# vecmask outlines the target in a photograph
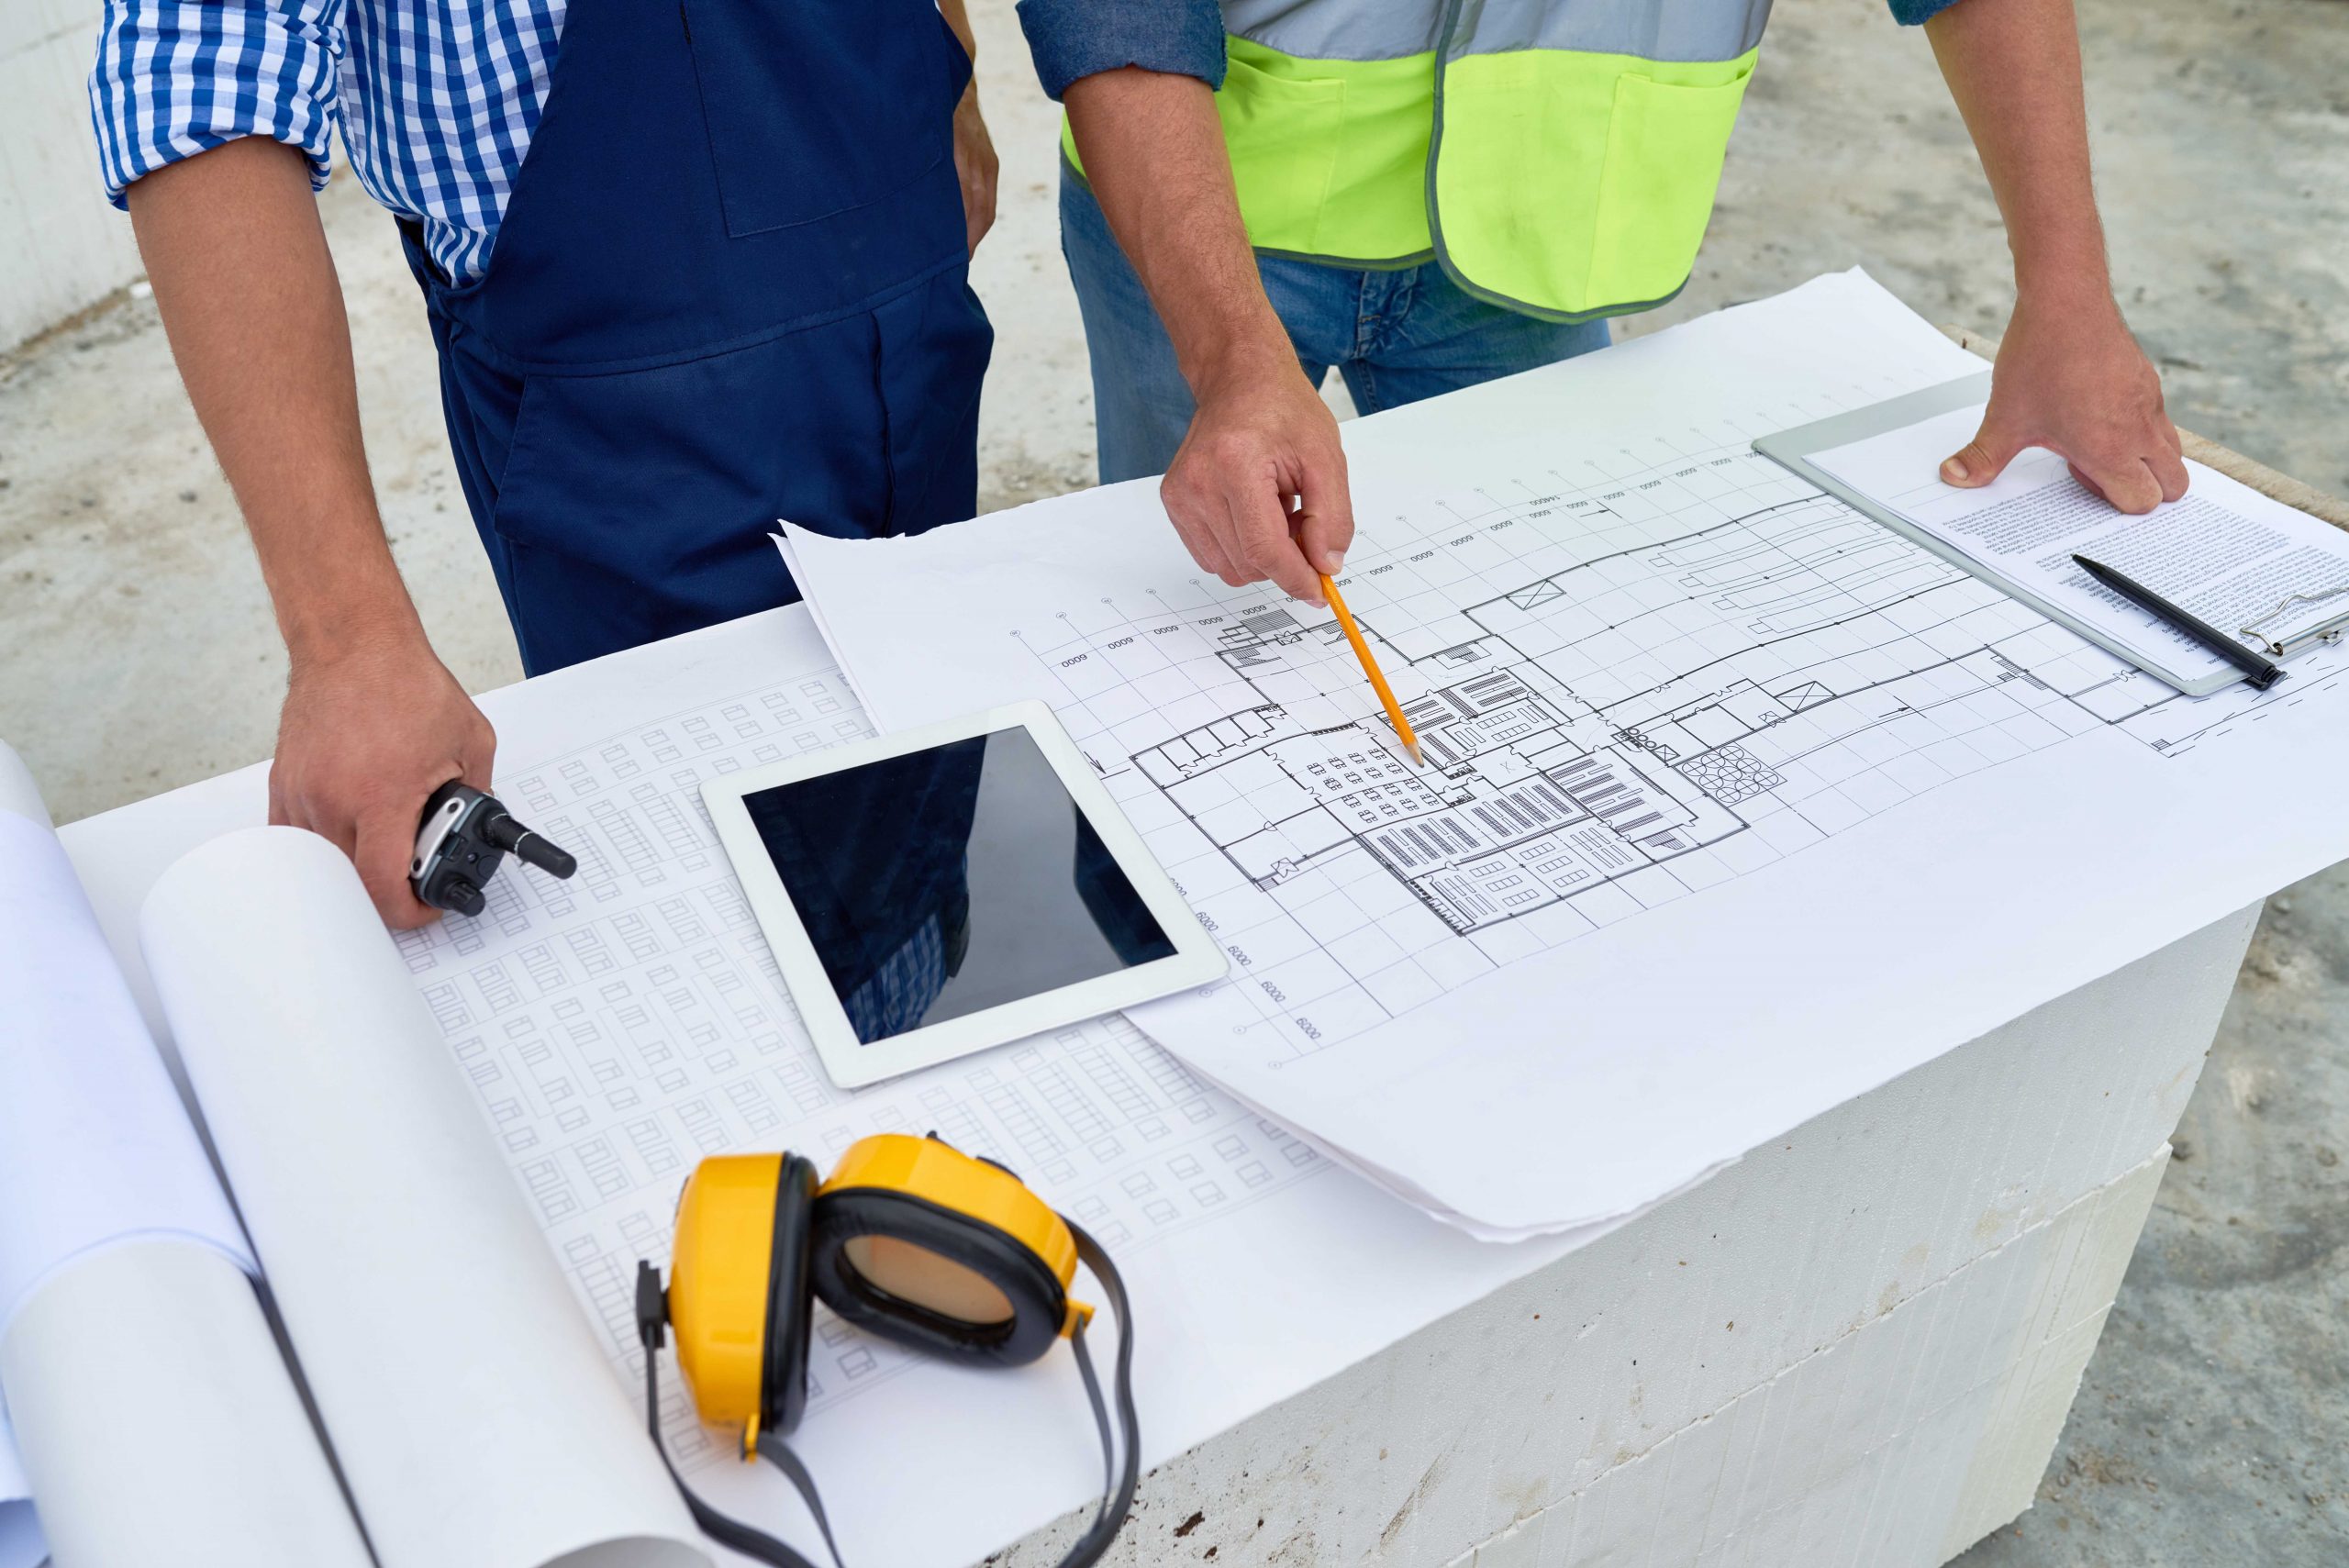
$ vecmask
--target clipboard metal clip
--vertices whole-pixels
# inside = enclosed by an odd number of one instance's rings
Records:
[[[2349,584],[2313,594],[2294,594],[2285,596],[2272,610],[2240,628],[2238,634],[2257,643],[2265,653],[2273,659],[2286,659],[2318,644],[2338,644],[2349,631],[2349,610],[2287,637],[2273,636],[2270,629],[2285,619],[2297,606],[2322,604],[2349,595]]]

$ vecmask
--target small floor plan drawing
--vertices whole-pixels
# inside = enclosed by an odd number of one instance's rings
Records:
[[[2257,711],[2251,693],[2191,701],[1746,450],[1731,449],[1575,488],[1552,481],[1454,497],[1354,551],[1346,593],[1419,739],[1427,767],[1409,764],[1328,613],[1259,595],[1068,634],[1020,637],[1069,693],[1060,708],[1091,757],[1232,956],[1235,973],[1289,1055],[1319,1050],[1432,999],[1478,973],[1776,861],[1936,787],[2108,726],[2165,754]],[[2337,660],[2307,672],[2302,688],[2339,678]]]

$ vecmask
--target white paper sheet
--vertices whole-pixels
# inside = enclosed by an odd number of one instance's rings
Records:
[[[615,1362],[630,1384],[639,1367],[612,1290],[642,1248],[662,1249],[679,1171],[646,1162],[627,1124],[650,1119],[681,1140],[694,1102],[712,1098],[725,1118],[718,1148],[804,1148],[824,1158],[855,1134],[884,1125],[936,1126],[1004,1159],[1111,1241],[1138,1309],[1137,1374],[1147,1465],[1156,1463],[1309,1386],[1599,1232],[1506,1249],[1477,1245],[1296,1148],[1131,1035],[1106,1027],[987,1056],[802,1111],[796,1066],[820,1069],[793,1024],[785,1048],[712,1071],[707,1051],[681,1051],[689,1084],[676,1093],[634,1078],[646,1097],[625,1117],[598,1091],[580,1095],[599,1120],[568,1134],[519,1056],[498,1053],[510,1076],[481,1085],[482,1105],[518,1099],[540,1143],[506,1152],[517,1173],[550,1165],[581,1206],[541,1221]],[[763,762],[762,750],[867,732],[804,608],[759,616],[543,677],[482,699],[501,737],[502,792],[527,814],[527,781],[552,789],[575,830],[607,805],[631,815],[656,859],[626,871],[618,896],[595,899],[584,870],[567,913],[546,901],[558,885],[501,874],[484,921],[445,924],[404,949],[424,994],[451,990],[494,1018],[485,990],[530,974],[526,956],[543,943],[592,940],[620,955],[635,989],[657,964],[625,953],[619,918],[679,893],[706,902],[732,879],[670,841],[634,791],[650,782],[690,812],[705,773]],[[1065,1356],[1009,1374],[942,1368],[850,1333],[828,1318],[817,1340],[818,1394],[795,1444],[819,1477],[850,1562],[959,1568],[1088,1500],[1099,1476],[1090,1418]],[[73,825],[64,834],[109,927],[187,847],[261,819],[264,780],[256,767]],[[686,1419],[673,1374],[666,1414],[697,1487],[812,1551],[815,1539],[778,1476],[726,1462]],[[732,1119],[736,1086],[763,1093],[785,1119],[754,1131]],[[723,971],[764,986],[763,953],[723,949]],[[628,828],[590,826],[587,843],[616,861]],[[608,1198],[592,1178],[616,1168],[600,1143],[617,1149],[625,1184]],[[524,987],[520,1011],[543,1018],[563,999]],[[1030,1155],[1039,1138],[1062,1144],[1061,1159]],[[453,1044],[480,1031],[461,1022],[444,1036]],[[794,720],[765,706],[771,695],[798,710]],[[974,1462],[974,1446],[1018,1460]]]
[[[142,1237],[177,1234],[212,1247],[246,1268],[252,1266],[239,1228],[57,839],[45,824],[0,810],[0,1334],[42,1279],[92,1250]]]
[[[265,827],[216,840],[174,864],[150,896],[142,920],[146,953],[187,1071],[382,1568],[522,1568],[540,1564],[685,1568],[707,1562],[690,1521],[545,1248],[458,1072],[347,860],[322,838]]]
[[[139,1234],[182,1235],[215,1248],[250,1270],[250,1252],[46,811],[34,779],[13,750],[0,741],[0,1333],[39,1280],[78,1254]]]
[[[2223,661],[2089,577],[2071,561],[2078,553],[2123,573],[2226,633],[2269,615],[2288,595],[2349,587],[2349,535],[2189,459],[2189,494],[2141,517],[2120,513],[2073,477],[2062,457],[2043,449],[2027,450],[1993,483],[1976,490],[1948,486],[1938,479],[1938,463],[1978,429],[1985,409],[1976,405],[1812,456],[1816,465],[1954,548],[1999,578],[2011,582],[2189,682],[2230,669]],[[2297,610],[2272,628],[2278,634],[2349,609],[2349,598]]]
[[[1787,1128],[2349,852],[2349,827],[2321,783],[2349,762],[2337,653],[2316,655],[2272,700],[2183,698],[1749,452],[1752,437],[1980,370],[1980,365],[1856,272],[1565,363],[1346,426],[1359,527],[1345,588],[1437,767],[1409,768],[1327,615],[1202,579],[1142,482],[1046,502],[913,539],[848,543],[791,530],[801,584],[885,728],[1031,696],[1051,701],[1236,963],[1231,983],[1130,1015],[1184,1061],[1440,1213],[1499,1236],[1594,1221],[1654,1200]]]

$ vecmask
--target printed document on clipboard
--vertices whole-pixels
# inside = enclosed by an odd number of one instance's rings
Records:
[[[1939,480],[1939,463],[1970,441],[1979,426],[1991,383],[1987,373],[1755,440],[1753,448],[1859,510],[2189,695],[2205,695],[2243,679],[2242,672],[2090,578],[2071,559],[2076,553],[2113,568],[2255,650],[2301,636],[2309,626],[2349,608],[2349,535],[2190,459],[2188,495],[2139,517],[2121,513],[2072,476],[2064,459],[2043,449],[2028,449],[1992,484],[1978,489],[1957,489]]]

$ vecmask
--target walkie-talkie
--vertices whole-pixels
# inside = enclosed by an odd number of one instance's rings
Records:
[[[507,853],[560,880],[571,877],[578,868],[574,857],[518,822],[497,798],[452,779],[434,793],[426,805],[413,856],[409,879],[417,899],[428,905],[470,917],[479,915],[485,906],[485,887]]]

